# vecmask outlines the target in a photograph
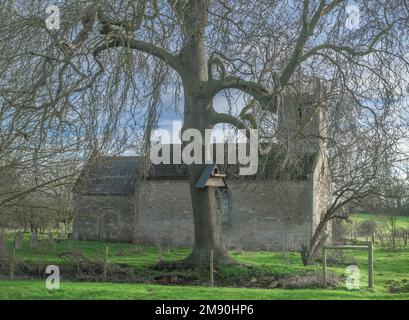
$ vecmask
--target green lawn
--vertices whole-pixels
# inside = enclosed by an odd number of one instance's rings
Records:
[[[360,267],[361,278],[359,290],[347,290],[343,280],[333,288],[324,289],[319,287],[304,289],[268,289],[244,288],[228,280],[260,278],[267,275],[282,276],[302,276],[306,273],[321,277],[321,266],[319,262],[312,266],[304,267],[297,252],[284,253],[274,252],[253,252],[231,251],[230,254],[243,265],[232,267],[223,267],[217,270],[215,288],[206,287],[207,274],[200,274],[201,278],[196,286],[178,286],[132,283],[74,282],[64,277],[63,271],[60,290],[48,291],[43,280],[0,280],[0,299],[409,299],[409,250],[389,251],[376,248],[374,264],[375,272],[375,287],[373,291],[366,289],[367,281],[367,253],[363,251],[345,252],[344,257],[344,264],[340,264],[339,255],[329,254],[329,268],[330,272],[341,277],[345,275],[347,265],[356,264]],[[140,277],[148,278],[167,272],[153,268],[159,259],[168,260],[181,259],[189,254],[190,249],[185,248],[159,249],[155,246],[112,243],[109,247],[108,262],[112,265],[118,265],[130,268]],[[34,250],[28,250],[28,240],[26,235],[24,249],[16,252],[17,260],[33,265],[43,266],[53,264],[64,267],[67,261],[57,256],[60,252],[79,251],[92,260],[102,261],[105,243],[96,241],[62,241],[51,247],[44,246]],[[367,219],[372,217],[364,215],[353,216],[353,219]],[[409,221],[406,217],[398,220],[402,223]],[[338,262],[330,264],[335,256]],[[12,243],[11,238],[8,243],[11,251]]]
[[[357,213],[351,215],[352,220],[358,222],[373,220],[381,222],[382,221],[386,221],[391,218],[387,216],[375,216],[371,214],[367,213]],[[396,227],[401,228],[409,228],[409,216],[398,216],[396,222]]]
[[[61,283],[60,289],[51,291],[46,289],[43,281],[34,280],[32,281],[0,281],[0,299],[153,299],[228,299],[232,300],[249,299],[299,299],[303,300],[322,299],[409,299],[409,293],[402,294],[389,294],[377,289],[372,292],[366,289],[357,290],[335,289],[303,289],[297,290],[275,289],[219,288],[213,288],[194,286],[167,286],[135,284],[101,283],[82,283],[65,281]]]

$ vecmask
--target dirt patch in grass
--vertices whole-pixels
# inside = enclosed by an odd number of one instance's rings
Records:
[[[98,282],[103,281],[125,283],[143,283],[148,284],[192,286],[209,285],[209,270],[158,270],[153,267],[142,270],[135,269],[125,264],[106,264],[106,276],[104,280],[104,261],[98,260],[93,260],[76,251],[59,253],[59,257],[63,259],[63,263],[59,266],[62,279],[77,281]],[[231,266],[224,269],[216,269],[214,276],[214,285],[220,287],[255,288],[275,289],[274,288],[294,289],[322,287],[322,278],[321,273],[313,272],[301,272],[297,274],[273,274],[271,268],[260,268],[249,266]],[[44,262],[25,260],[16,260],[14,271],[14,279],[44,279],[48,276],[45,271],[48,264]],[[4,259],[0,264],[0,277],[6,278],[9,274],[10,262]],[[335,286],[342,278],[331,274],[328,277],[328,286]]]
[[[193,274],[185,273],[173,272],[171,273],[167,273],[158,275],[153,277],[152,282],[156,284],[165,285],[199,285],[203,284],[199,277],[197,275]]]
[[[389,291],[391,293],[409,293],[409,279],[404,279],[399,281],[391,280],[393,281],[388,281]]]
[[[64,253],[59,257],[63,258],[64,262],[58,265],[60,272],[61,278],[76,281],[103,281],[104,265],[103,261],[96,260],[92,260],[83,256],[81,253],[75,252],[71,252],[69,253]],[[39,261],[23,260],[16,260],[14,264],[14,279],[44,279],[49,275],[44,272],[49,264],[49,263]],[[144,282],[142,278],[135,274],[134,270],[128,266],[117,264],[106,264],[106,281],[115,282]],[[9,259],[0,259],[0,277],[5,278],[10,275],[10,266],[11,264]]]
[[[268,288],[272,289],[275,288],[292,289],[315,288],[322,287],[322,276],[316,274],[311,272],[298,275],[267,275],[227,279],[217,278],[216,283],[222,286],[242,287],[251,288]],[[328,275],[328,286],[335,286],[342,278],[334,275]]]

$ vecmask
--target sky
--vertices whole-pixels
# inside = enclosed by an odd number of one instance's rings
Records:
[[[182,143],[178,137],[178,133],[182,127],[182,123],[183,119],[181,115],[183,112],[183,107],[179,110],[176,111],[172,105],[172,101],[170,97],[165,96],[163,105],[166,106],[163,111],[158,122],[158,129],[162,129],[168,131],[170,136],[174,136],[174,141],[162,140],[162,143]],[[229,106],[226,98],[222,92],[214,98],[214,103],[213,108],[218,112],[229,113]],[[240,113],[243,108],[245,104],[243,99],[243,95],[234,95],[235,102],[233,105],[233,110],[231,110],[232,114],[236,116]],[[230,133],[230,129],[227,125],[219,124],[214,127],[214,132],[216,136],[220,138],[223,130],[225,135]],[[241,135],[239,139],[242,139]],[[178,132],[173,132],[176,130]]]

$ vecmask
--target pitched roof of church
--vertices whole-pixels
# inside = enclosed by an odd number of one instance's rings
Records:
[[[80,192],[84,194],[119,195],[126,195],[133,194],[135,190],[135,182],[139,174],[138,168],[143,164],[144,157],[126,156],[105,156],[96,158],[92,163],[88,163],[80,175],[73,189],[74,192]],[[175,179],[182,179],[187,177],[187,170],[186,166],[179,165],[169,165],[162,164],[149,167],[148,178],[164,179],[168,178]]]
[[[99,194],[126,195],[134,193],[134,181],[138,171],[137,168],[137,157],[101,157],[96,159],[92,163],[88,163],[81,174],[76,183],[73,190],[75,192],[80,192],[84,194]]]
[[[76,183],[72,192],[91,195],[132,195],[135,191],[135,185],[138,177],[143,177],[147,179],[188,179],[188,170],[186,165],[180,164],[166,164],[152,165],[146,157],[130,156],[101,156],[91,162],[87,163]],[[257,176],[239,176],[239,165],[218,165],[222,172],[227,174],[227,179],[236,179],[275,178],[281,175],[275,171],[275,166],[271,163],[260,163]],[[312,171],[316,154],[307,154],[302,157],[301,165],[285,177],[292,179],[305,179],[310,172]],[[147,168],[138,171],[138,168]]]

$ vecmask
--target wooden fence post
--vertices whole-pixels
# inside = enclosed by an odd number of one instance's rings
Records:
[[[106,242],[105,247],[104,255],[103,266],[103,282],[106,282],[107,274],[107,263],[108,249],[108,245]]]
[[[373,264],[373,244],[374,243],[370,242],[368,244],[368,286],[369,288],[373,288],[374,287],[374,283]]]
[[[323,271],[323,284],[325,288],[327,285],[327,267],[326,254],[326,250],[324,246],[322,249],[322,255]]]
[[[214,267],[213,269],[214,265],[213,264],[214,254],[213,250],[210,250],[209,264],[211,265],[209,266],[210,272],[210,286],[213,287],[214,285]]]
[[[13,246],[12,257],[10,263],[10,279],[12,280],[14,277],[15,261],[16,249],[15,245]]]

